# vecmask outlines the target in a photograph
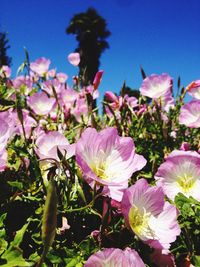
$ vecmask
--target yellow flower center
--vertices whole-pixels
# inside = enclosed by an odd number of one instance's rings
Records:
[[[104,180],[107,179],[107,175],[105,174],[106,164],[105,162],[101,162],[101,163],[100,165],[98,161],[96,161],[92,163],[90,167],[92,170],[97,176],[98,177]]]
[[[179,176],[177,182],[178,184],[181,188],[184,193],[188,193],[194,186],[195,185],[195,181],[194,177],[190,175],[184,174],[183,176]]]
[[[93,158],[92,162],[89,163],[89,165],[91,169],[97,176],[103,180],[105,180],[109,178],[107,173],[106,170],[108,167],[110,162],[109,159],[103,150],[100,150],[100,151],[97,158]]]
[[[149,226],[149,221],[151,214],[145,211],[147,210],[143,209],[143,211],[139,210],[136,206],[132,206],[129,212],[129,220],[131,228],[135,234],[139,236],[139,237],[144,236],[148,236],[153,237],[154,235],[153,231],[152,230]]]

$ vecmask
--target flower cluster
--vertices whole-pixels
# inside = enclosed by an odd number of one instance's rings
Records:
[[[50,68],[51,61],[43,57],[31,62],[24,62],[19,69],[23,72],[17,77],[11,79],[11,69],[7,66],[1,66],[0,71],[0,186],[6,191],[0,196],[2,213],[0,226],[1,236],[1,249],[2,263],[20,266],[41,266],[43,261],[46,266],[75,266],[96,267],[113,266],[119,267],[168,266],[183,266],[199,262],[199,230],[200,192],[200,79],[190,83],[175,99],[173,95],[173,79],[167,74],[153,74],[144,78],[138,92],[124,86],[119,95],[108,90],[104,95],[102,115],[99,115],[95,103],[99,95],[98,89],[103,75],[103,70],[97,73],[92,84],[83,87],[81,77],[73,77],[71,87],[68,75]],[[67,60],[74,66],[80,66],[80,53],[71,53]],[[194,98],[188,103],[184,103],[184,97],[188,93]],[[13,223],[13,212],[19,213],[19,222]],[[39,236],[42,218],[42,238]],[[15,264],[13,255],[17,257]]]

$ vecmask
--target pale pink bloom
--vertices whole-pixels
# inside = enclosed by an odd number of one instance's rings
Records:
[[[61,97],[60,102],[61,102],[63,106],[64,105],[66,109],[70,109],[74,106],[75,102],[78,98],[79,95],[78,92],[68,87],[67,89],[63,89],[61,93]]]
[[[172,107],[173,109],[175,105],[174,103],[174,99],[170,91],[167,92],[167,93],[162,96],[158,99],[156,101],[159,106],[161,106],[161,109],[165,111],[165,112],[169,112],[169,111]]]
[[[80,54],[76,52],[77,53],[71,53],[68,55],[68,59],[69,63],[73,65],[74,66],[78,66],[80,62]]]
[[[60,97],[62,100],[62,95],[61,97],[62,91],[65,91],[67,86],[66,87],[65,83],[61,83],[56,77],[55,79],[49,80],[47,80],[41,83],[41,88],[51,96],[55,97],[54,93],[55,94],[56,93],[57,96],[60,101]],[[54,92],[55,90],[55,93]]]
[[[195,80],[197,81],[194,81],[187,86],[187,92],[196,99],[200,100],[200,80]]]
[[[158,169],[157,173],[155,174],[155,178],[157,181],[156,185],[162,186],[164,192],[170,199],[174,200],[175,196],[179,193],[183,194],[187,197],[191,196],[199,201],[200,201],[200,190],[199,192],[200,184],[200,156],[197,152],[193,151],[185,151],[175,150],[169,154],[164,163],[162,163]]]
[[[78,98],[76,101],[75,107],[73,107],[72,111],[71,109],[71,114],[75,116],[75,117],[78,122],[82,122],[82,118],[83,120],[88,119],[88,106],[85,98]]]
[[[4,171],[7,165],[7,152],[5,148],[2,150],[0,147],[0,172]]]
[[[107,106],[105,106],[105,110],[108,117],[112,117],[113,115],[110,109],[111,108],[113,112],[114,112],[116,117],[119,119],[121,118],[120,110],[123,104],[123,100],[122,96],[116,96],[113,92],[109,91],[106,91],[105,96],[106,100],[110,101],[109,102],[109,107]]]
[[[135,233],[140,239],[150,246],[159,249],[169,249],[171,243],[176,240],[176,236],[180,234],[180,229],[176,219],[177,217],[177,211],[175,207],[167,202],[164,201],[164,193],[161,187],[154,186],[150,186],[145,179],[140,179],[133,185],[124,191],[123,198],[121,204],[121,208],[127,225],[129,229]]]
[[[14,88],[19,89],[23,89],[25,94],[28,95],[32,89],[33,83],[32,78],[31,80],[30,76],[20,76],[16,77],[13,81],[12,80]]]
[[[60,83],[65,83],[67,81],[68,77],[69,76],[64,73],[58,73],[57,72],[56,77]]]
[[[152,262],[156,264],[156,266],[161,267],[176,267],[174,256],[169,252],[171,251],[165,250],[161,250],[157,249],[152,253],[151,258]]]
[[[42,58],[38,58],[35,62],[30,63],[30,67],[31,71],[35,72],[34,73],[39,75],[40,76],[44,76],[48,71],[49,67],[51,63],[51,61],[50,60],[43,57],[40,57]]]
[[[164,95],[168,92],[172,91],[172,78],[167,74],[164,73],[160,75],[153,74],[150,76],[145,78],[140,88],[140,91],[142,95],[155,99],[156,99]]]
[[[7,145],[8,140],[11,136],[13,132],[13,128],[14,126],[13,124],[9,125],[8,120],[5,120],[7,119],[2,117],[4,116],[0,117],[0,154],[2,150],[4,150]],[[7,116],[9,116],[9,113],[7,113]]]
[[[69,159],[71,157],[75,154],[75,144],[70,145],[68,141],[64,135],[59,132],[55,131],[52,131],[47,133],[43,133],[37,138],[36,143],[36,152],[40,159],[46,159],[48,160],[53,159],[59,161],[59,158],[57,153],[58,149],[59,149],[61,153],[65,156],[65,159]]]
[[[179,118],[179,123],[184,125],[190,128],[199,128],[200,126],[200,100],[192,100],[192,101],[188,103],[183,105],[181,108]]]
[[[99,96],[99,91],[96,89],[95,89],[93,85],[90,85],[85,87],[80,91],[82,92],[80,92],[82,96],[84,96],[88,94],[89,94],[91,95],[93,99],[97,99]]]
[[[97,89],[101,81],[104,71],[102,70],[101,70],[97,72],[93,81],[93,85],[95,90]]]
[[[48,71],[48,75],[46,76],[53,78],[55,78],[56,74],[56,69],[52,69]]]
[[[38,92],[36,93],[35,93],[31,96],[27,98],[27,102],[28,104],[35,113],[39,115],[46,115],[50,113],[54,106],[56,102],[57,101],[53,98],[48,97],[46,93],[42,92]]]
[[[137,98],[132,96],[133,97],[129,97],[127,94],[126,96],[125,94],[124,99],[128,105],[132,108],[134,108],[138,107],[138,99]]]
[[[133,140],[129,137],[120,137],[118,134],[116,129],[111,127],[98,132],[93,128],[87,128],[83,133],[80,139],[77,143],[76,150],[76,158],[77,162],[81,169],[84,177],[91,187],[94,188],[95,185],[99,186],[100,185],[104,186],[103,190],[104,194],[118,201],[121,201],[124,189],[128,187],[128,181],[132,174],[137,171],[141,169],[145,166],[146,162],[143,156],[139,155],[135,153],[135,148]]]
[[[118,102],[118,97],[111,91],[106,91],[105,94],[106,101],[107,100],[111,102]]]
[[[0,69],[0,77],[5,78],[9,78],[11,75],[11,68],[9,66],[5,65],[3,65]]]
[[[147,111],[147,105],[145,104],[141,105],[139,105],[139,110],[137,112],[138,117],[139,116],[143,114],[143,113]]]
[[[102,251],[99,251],[89,257],[89,258],[85,264],[84,267],[134,267],[145,267],[144,263],[137,252],[133,249],[127,248],[123,250],[116,248],[106,248]]]
[[[26,136],[28,139],[31,133],[32,128],[35,128],[37,125],[37,123],[34,118],[30,116],[28,111],[24,110],[23,111],[23,124],[25,131]],[[22,136],[23,135],[23,131],[21,123],[20,124],[19,120],[17,116],[17,126],[18,134],[19,132]]]
[[[171,131],[170,136],[175,139],[176,139],[177,135],[177,132],[175,131]]]
[[[63,216],[62,219],[62,226],[63,227],[59,228],[58,229],[61,234],[64,234],[66,230],[70,229],[70,224],[69,226],[67,218]]]

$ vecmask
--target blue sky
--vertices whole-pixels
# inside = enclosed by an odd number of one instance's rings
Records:
[[[7,31],[11,47],[7,52],[12,58],[13,63],[12,67],[14,77],[18,67],[24,58],[24,54],[23,47],[25,46],[29,52],[32,61],[42,56],[51,59],[52,63],[51,67],[56,67],[58,71],[66,72],[70,77],[78,73],[78,68],[75,68],[68,63],[66,59],[68,54],[76,48],[77,44],[74,35],[65,35],[65,30],[74,14],[86,11],[88,7],[94,7],[101,16],[105,18],[108,24],[108,28],[112,34],[108,39],[110,45],[110,49],[106,50],[102,56],[100,69],[105,71],[101,86],[101,96],[107,89],[118,93],[124,80],[126,80],[127,85],[133,88],[139,88],[142,81],[139,67],[141,64],[148,75],[155,73],[160,74],[164,72],[169,73],[174,79],[176,89],[177,77],[181,76],[182,85],[186,85],[196,79],[200,79],[200,21],[199,17],[200,9],[200,0],[194,0],[92,0],[1,0],[0,19],[1,31]]]

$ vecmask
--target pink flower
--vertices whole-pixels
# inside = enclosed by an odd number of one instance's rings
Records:
[[[27,98],[27,102],[28,104],[35,113],[39,115],[45,115],[49,114],[52,110],[56,102],[57,101],[53,98],[49,98],[46,93],[42,92],[38,92],[36,93],[35,93],[31,96]]]
[[[111,91],[106,91],[105,93],[105,97],[108,101],[113,102],[118,102],[118,97]]]
[[[165,250],[155,250],[151,256],[152,262],[156,264],[156,266],[161,267],[176,267],[174,256],[172,254],[171,255],[169,251]]]
[[[24,110],[23,111],[23,124],[25,131],[26,136],[28,139],[31,133],[31,130],[32,128],[37,126],[37,122],[30,116],[29,115],[28,111]],[[21,123],[20,124],[19,120],[17,116],[17,127],[16,132],[21,133],[19,134],[23,135],[23,131]]]
[[[164,195],[163,191],[161,187],[154,186],[154,187],[148,185],[147,181],[144,179],[140,179],[133,185],[129,188],[125,190],[121,204],[121,208],[127,225],[138,237],[150,246],[155,248],[162,249],[169,249],[171,243],[176,240],[176,236],[180,234],[180,230],[178,224],[176,220],[177,215],[177,211],[175,207],[167,202],[164,201]]]
[[[68,56],[68,60],[70,63],[71,64],[74,66],[78,66],[80,62],[80,54],[78,53],[70,53]]]
[[[0,153],[0,172],[4,171],[7,165],[7,152],[5,148],[2,150],[1,148]]]
[[[128,105],[132,108],[134,108],[138,107],[138,99],[137,98],[132,96],[133,97],[129,97],[127,94],[126,96],[125,94],[124,99]]]
[[[0,153],[4,150],[7,145],[8,140],[11,136],[13,133],[14,129],[14,125],[11,123],[10,125],[8,120],[5,119],[7,118],[2,116],[2,119],[0,116]],[[10,113],[6,112],[7,113],[7,117],[10,115],[8,114]]]
[[[197,81],[194,81],[187,86],[187,92],[191,95],[196,99],[200,100],[200,80],[195,80]]]
[[[64,135],[58,132],[54,131],[46,133],[43,133],[37,138],[36,143],[36,152],[40,159],[54,159],[58,161],[59,161],[59,159],[57,153],[57,147],[65,157],[67,159],[71,157],[75,154],[75,146],[74,144],[70,145],[68,141]]]
[[[49,74],[46,76],[53,78],[55,78],[56,74],[56,69],[52,69],[50,70],[49,70],[47,74]]]
[[[200,126],[200,100],[192,100],[192,101],[186,104],[181,107],[179,119],[179,123],[182,124],[186,125],[187,127],[194,128],[199,128]]]
[[[165,111],[165,112],[169,112],[170,108],[174,108],[175,104],[174,106],[174,97],[173,99],[172,95],[170,91],[168,92],[159,98],[158,101],[156,101],[159,106],[161,105],[161,109]]]
[[[89,86],[84,87],[81,92],[82,97],[83,96],[87,96],[85,95],[89,94],[91,95],[93,99],[97,99],[99,96],[99,91],[96,89],[95,89],[93,85],[89,85]]]
[[[95,90],[97,89],[101,81],[102,77],[102,76],[104,72],[105,71],[101,70],[97,72],[93,81],[93,85]]]
[[[5,65],[3,65],[0,69],[0,77],[5,78],[9,78],[11,75],[11,70],[9,66]]]
[[[78,164],[82,170],[84,177],[89,184],[92,188],[96,185],[100,185],[104,186],[103,194],[109,196],[113,199],[120,201],[122,197],[124,189],[128,187],[128,179],[131,177],[132,173],[137,171],[141,169],[145,166],[146,162],[143,156],[139,155],[135,153],[135,148],[133,140],[129,137],[120,137],[117,132],[116,128],[108,128],[103,130],[98,133],[95,129],[91,128],[87,128],[83,133],[80,139],[77,143],[76,150],[76,159]]]
[[[60,102],[65,106],[65,108],[69,109],[72,108],[75,102],[78,98],[78,92],[70,88],[66,88],[68,89],[63,89],[61,93],[61,98]]]
[[[91,256],[89,258],[85,264],[84,267],[104,267],[108,266],[119,267],[145,267],[144,263],[136,251],[127,247],[124,251],[120,249],[116,248],[107,248],[102,251],[97,252]]]
[[[43,57],[40,57],[42,58],[38,58],[35,62],[30,63],[30,67],[31,71],[32,71],[40,76],[44,76],[48,71],[49,67],[51,63],[51,61],[50,60]]]
[[[13,84],[14,88],[19,89],[23,89],[25,94],[27,95],[32,89],[32,88],[33,83],[30,77],[28,76],[19,76],[13,80]]]
[[[48,80],[47,80],[42,83],[41,84],[42,89],[49,94],[49,95],[54,96],[53,89],[53,87],[55,91],[58,97],[59,97],[63,89],[64,91],[65,89],[65,84],[61,83],[58,79],[54,78],[56,79]]]
[[[113,92],[109,91],[106,91],[105,96],[106,100],[110,101],[109,102],[109,104],[110,108],[106,106],[105,109],[107,116],[112,117],[113,115],[110,109],[111,108],[113,112],[115,112],[116,117],[117,117],[119,120],[121,116],[120,111],[121,108],[123,104],[123,100],[122,96],[116,96]]]
[[[156,99],[164,95],[172,90],[172,78],[167,74],[164,73],[160,75],[153,74],[150,76],[144,79],[142,84],[140,88],[140,91],[142,95],[155,99]]]
[[[183,142],[181,145],[180,150],[182,150],[186,151],[190,150],[190,144],[187,142]]]
[[[197,152],[193,151],[183,151],[175,150],[170,154],[169,154],[164,163],[162,163],[158,169],[157,173],[155,174],[155,178],[157,181],[156,185],[162,186],[164,192],[170,199],[174,200],[175,197],[179,192],[183,194],[188,197],[191,196],[200,201],[200,193],[199,189],[200,185],[200,156]]]
[[[78,98],[76,101],[75,108],[74,106],[71,112],[75,117],[78,122],[82,122],[82,120],[88,119],[88,106],[85,98]]]
[[[67,81],[68,77],[65,73],[57,73],[56,76],[57,80],[58,79],[60,83],[65,83]]]

